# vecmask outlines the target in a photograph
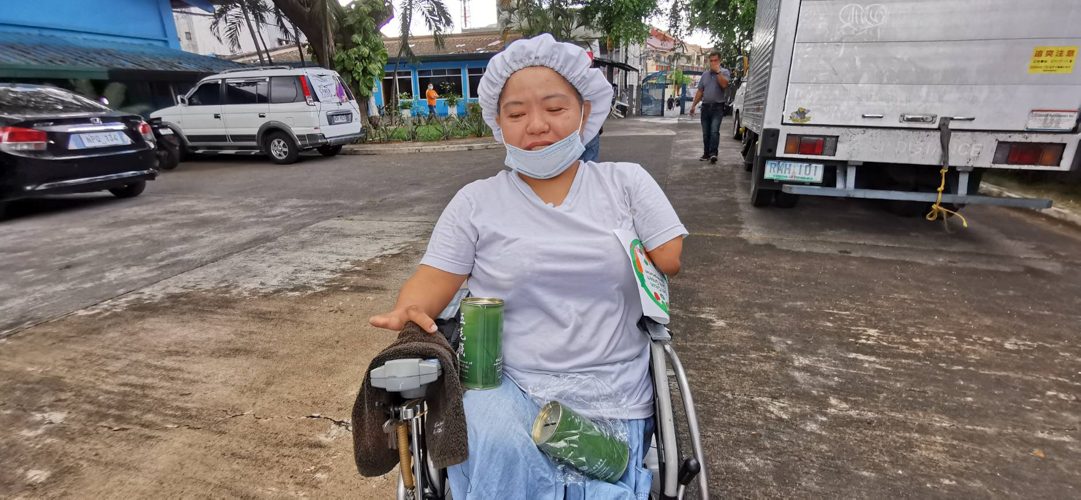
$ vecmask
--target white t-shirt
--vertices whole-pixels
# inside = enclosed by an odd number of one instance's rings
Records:
[[[673,239],[688,234],[661,188],[639,164],[582,162],[564,202],[557,207],[544,203],[516,173],[506,170],[463,187],[445,209],[437,223],[421,263],[454,274],[468,274],[471,295],[504,299],[504,372],[524,390],[547,382],[552,374],[592,374],[627,402],[627,412],[619,415],[589,415],[628,418],[645,418],[652,415],[652,388],[648,376],[648,337],[636,325],[643,313],[634,274],[614,229],[635,230],[648,252]],[[581,394],[584,401],[592,395]]]

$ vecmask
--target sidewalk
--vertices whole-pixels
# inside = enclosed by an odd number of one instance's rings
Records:
[[[402,142],[382,144],[373,143],[346,145],[341,152],[345,155],[374,155],[397,154],[426,153],[465,151],[502,148],[502,146],[491,137],[460,139],[432,142]]]

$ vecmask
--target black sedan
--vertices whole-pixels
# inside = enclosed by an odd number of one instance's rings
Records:
[[[56,194],[78,193],[107,190],[119,198],[137,197],[145,188],[147,180],[153,180],[158,172],[153,131],[140,116],[119,112],[68,91],[52,87],[22,84],[0,84],[0,219],[7,203],[13,200]]]

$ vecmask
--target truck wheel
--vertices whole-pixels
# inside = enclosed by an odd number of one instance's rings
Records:
[[[119,188],[114,188],[109,190],[115,197],[123,199],[136,197],[144,191],[146,186],[146,180],[142,180],[129,184]]]
[[[271,160],[277,164],[291,164],[296,162],[299,156],[299,148],[285,132],[277,131],[267,135],[264,146],[265,150],[269,155]]]
[[[788,193],[781,191],[776,191],[774,194],[774,203],[777,207],[789,209],[793,208],[797,205],[800,195]]]
[[[734,113],[734,123],[733,128],[734,126],[733,139],[736,140],[741,140],[742,138],[741,127],[739,113],[738,111]]]

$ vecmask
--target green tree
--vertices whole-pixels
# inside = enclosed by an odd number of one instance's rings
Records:
[[[543,33],[549,33],[558,40],[574,43],[583,43],[599,37],[587,35],[587,30],[597,32],[616,45],[631,42],[642,42],[648,37],[650,28],[646,20],[657,11],[657,0],[500,0],[500,9],[506,22],[505,32],[513,30],[530,37]]]
[[[582,15],[589,26],[603,33],[614,45],[618,46],[628,43],[642,42],[648,38],[650,31],[650,26],[647,21],[651,17],[658,12],[657,0],[586,0],[581,2],[582,8]]]
[[[500,8],[505,19],[504,36],[513,31],[520,33],[526,37],[531,37],[544,33],[550,33],[556,40],[573,43],[585,43],[593,39],[585,34],[585,30],[591,27],[582,13],[578,2],[571,0],[500,0]]]
[[[716,51],[720,53],[723,61],[727,63],[735,60],[737,56],[748,54],[755,21],[757,0],[674,0],[669,10],[669,24],[674,36],[696,30],[704,30],[710,34]]]
[[[382,78],[387,60],[387,53],[379,30],[390,18],[389,14],[390,6],[382,0],[356,0],[344,6],[338,19],[338,28],[335,32],[335,50],[333,54],[334,67],[344,79],[358,99],[363,117],[368,118],[368,102],[373,93],[375,82]],[[377,19],[383,20],[383,24],[377,24]]]

